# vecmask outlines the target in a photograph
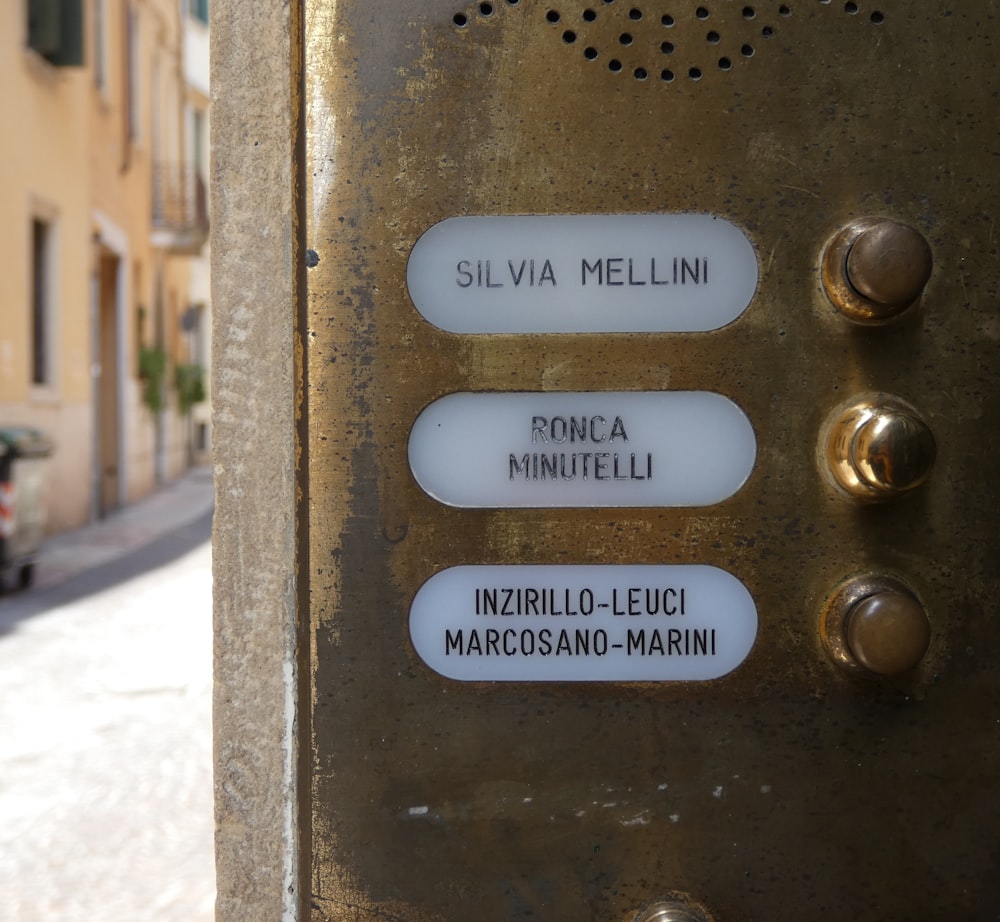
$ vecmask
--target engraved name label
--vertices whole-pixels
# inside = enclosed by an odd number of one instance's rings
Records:
[[[444,504],[465,508],[488,507],[589,507],[700,506],[715,504],[734,494],[749,477],[755,462],[756,440],[748,419],[733,402],[717,393],[693,392],[458,393],[445,396],[426,408],[413,425],[408,443],[411,472],[424,491]]]
[[[417,593],[410,609],[410,636],[417,654],[432,670],[448,678],[470,681],[706,681],[724,676],[745,661],[755,642],[759,623],[751,594],[736,577],[716,567],[703,565],[515,565],[511,566],[461,566],[445,570],[430,578]]]
[[[429,228],[414,245],[408,262],[407,283],[413,304],[428,321],[447,331],[459,333],[614,332],[690,332],[714,330],[735,320],[748,306],[756,289],[758,270],[756,254],[744,232],[722,218],[696,214],[625,215],[473,216],[449,218]]]

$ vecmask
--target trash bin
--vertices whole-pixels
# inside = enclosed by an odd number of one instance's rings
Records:
[[[0,591],[16,584],[20,588],[27,588],[33,580],[35,558],[44,537],[46,513],[45,498],[47,485],[46,476],[46,460],[53,450],[52,443],[38,431],[27,427],[0,427]]]

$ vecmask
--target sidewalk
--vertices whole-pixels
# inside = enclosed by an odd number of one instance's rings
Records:
[[[36,586],[0,598],[0,920],[80,922],[213,922],[215,889],[212,757],[212,590],[210,525],[213,497],[210,470],[202,467],[98,523],[45,541],[36,569]]]
[[[43,589],[63,582],[81,573],[111,562],[187,525],[210,512],[214,504],[212,473],[210,466],[191,468],[179,479],[160,488],[148,496],[112,513],[105,519],[88,526],[48,538],[43,543],[37,559],[33,589]]]

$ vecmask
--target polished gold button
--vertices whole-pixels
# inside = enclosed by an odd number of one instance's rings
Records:
[[[823,281],[826,292],[833,304],[849,319],[857,323],[873,325],[886,323],[901,315],[919,299],[931,275],[933,264],[932,252],[925,238],[914,228],[893,220],[878,218],[862,218],[847,225],[831,241],[823,256]]]
[[[671,902],[669,903],[657,903],[647,908],[636,918],[636,922],[711,922],[707,914],[688,905],[680,903]]]
[[[874,673],[887,676],[899,675],[916,667],[924,656],[930,642],[930,625],[924,608],[913,595],[893,590],[885,590],[864,598],[851,609],[846,618],[846,639],[848,648],[860,665]]]
[[[929,477],[936,455],[936,443],[930,428],[916,409],[901,398],[881,393],[860,395],[834,411],[824,425],[820,439],[821,462],[835,485],[853,498],[865,502],[878,502],[899,498],[922,484]]]
[[[850,578],[838,587],[824,605],[820,620],[820,632],[824,647],[833,660],[846,669],[862,674],[897,676],[915,669],[926,655],[931,639],[931,625],[923,604],[914,592],[900,580],[884,575],[875,574]]]

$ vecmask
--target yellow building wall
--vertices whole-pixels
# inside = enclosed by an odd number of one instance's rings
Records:
[[[108,508],[147,495],[159,482],[177,477],[187,467],[187,421],[177,417],[172,364],[188,360],[179,320],[189,305],[190,257],[153,244],[152,215],[154,170],[158,164],[176,165],[184,158],[183,18],[177,0],[103,0],[103,27],[99,37],[96,0],[85,3],[85,66],[57,68],[26,48],[26,3],[0,3],[0,197],[0,425],[29,424],[45,431],[57,444],[50,466],[49,527],[53,533],[84,524],[98,509],[93,496],[106,494]],[[32,215],[52,222],[55,273],[51,291],[52,383],[44,388],[31,385]],[[167,411],[158,420],[143,401],[143,381],[138,377],[140,336],[146,346],[162,344],[168,352]],[[116,304],[101,314],[109,279],[109,260],[122,268],[114,280]],[[113,322],[112,347],[117,353],[110,369],[101,360],[101,343]],[[127,11],[132,15],[134,42],[129,67]],[[129,83],[133,93],[134,130],[129,132]],[[118,448],[101,443],[102,419],[104,440],[118,436]],[[96,66],[99,46],[104,48],[99,80]],[[110,380],[116,390],[113,401],[104,390]],[[109,425],[106,418],[110,404],[118,417]]]
[[[87,77],[80,69],[55,68],[24,47],[25,24],[23,3],[4,3],[0,5],[0,159],[0,249],[6,267],[0,275],[0,425],[19,424],[37,426],[58,443],[50,465],[49,528],[60,530],[84,523],[89,516],[90,428],[91,403],[89,342],[91,250],[90,243],[87,138]],[[53,275],[49,296],[51,383],[42,387],[31,384],[32,250],[32,217],[50,222]]]
[[[151,214],[154,171],[162,165],[176,165],[182,156],[181,109],[183,90],[180,60],[183,39],[180,5],[172,0],[148,0],[131,5],[135,51],[131,63],[133,84],[132,117],[130,122],[127,90],[129,64],[126,55],[112,53],[107,56],[105,85],[91,93],[90,106],[93,143],[90,148],[93,206],[125,232],[129,242],[127,308],[121,345],[128,374],[125,378],[122,410],[125,439],[125,497],[128,502],[147,494],[160,479],[173,479],[186,469],[186,453],[171,412],[158,422],[142,400],[143,384],[137,377],[140,345],[164,347],[171,361],[167,383],[167,401],[172,411],[176,404],[172,367],[177,358],[178,303],[186,307],[189,257],[175,257],[151,245]],[[127,44],[126,4],[109,5],[105,23],[106,48],[123,49]]]

